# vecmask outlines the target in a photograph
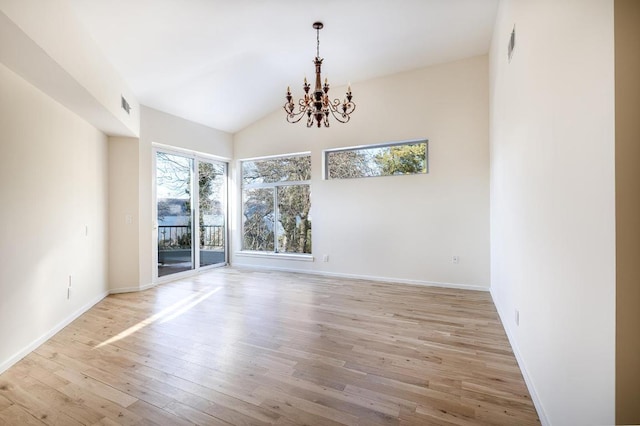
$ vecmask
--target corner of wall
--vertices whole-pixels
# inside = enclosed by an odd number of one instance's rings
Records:
[[[138,236],[140,224],[139,217],[139,197],[138,172],[139,138],[110,137],[108,142],[109,146],[109,287],[111,292],[117,292],[122,290],[131,291],[139,288],[139,253]]]

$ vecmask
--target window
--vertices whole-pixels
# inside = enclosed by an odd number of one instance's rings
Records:
[[[428,172],[428,159],[427,140],[413,141],[382,144],[351,148],[345,148],[325,151],[325,179],[339,179],[414,174],[423,174]]]
[[[311,253],[311,207],[310,196],[311,158],[308,153],[288,156],[241,161],[242,185],[242,250],[278,253]]]

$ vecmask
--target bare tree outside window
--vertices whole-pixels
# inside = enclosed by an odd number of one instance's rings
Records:
[[[278,212],[278,227],[282,229],[278,236],[278,251],[285,253],[311,253],[311,223],[309,215],[310,211],[310,185],[291,185],[289,186],[282,186],[277,188]]]
[[[343,179],[382,176],[386,176],[428,173],[427,140],[422,141],[394,143],[364,147],[331,150],[325,151],[326,179]]]
[[[191,247],[192,239],[190,227],[192,210],[191,201],[191,172],[193,165],[193,159],[158,151],[156,158],[156,171],[158,208],[157,215],[159,225],[175,225],[175,229],[168,231],[164,229],[158,233],[158,248],[164,250],[177,250]]]
[[[285,157],[278,157],[256,160],[248,160],[241,163],[242,178],[243,250],[286,253],[311,253],[311,206],[309,181],[311,177],[311,155],[296,155]]]
[[[245,250],[264,251],[274,251],[275,247],[274,242],[274,227],[275,223],[274,198],[274,188],[248,188],[243,190],[243,247]]]
[[[282,157],[278,157],[267,159],[242,161],[242,179],[243,185],[248,185],[264,183],[271,183],[297,181],[308,181],[311,177],[311,159],[309,155],[304,156]]]

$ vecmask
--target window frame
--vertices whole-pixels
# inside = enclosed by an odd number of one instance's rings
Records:
[[[355,146],[326,149],[322,151],[322,166],[323,180],[343,180],[369,178],[373,178],[398,176],[424,175],[429,174],[429,161],[430,157],[429,146],[429,139],[424,138],[423,138],[409,140],[388,142]],[[351,177],[339,177],[331,178],[329,175],[329,154],[340,152],[359,151],[364,150],[409,145],[415,145],[425,143],[425,172],[417,173],[393,174],[387,174],[363,176]]]
[[[240,256],[262,258],[276,258],[292,260],[314,261],[313,253],[302,253],[278,252],[278,234],[274,226],[274,251],[269,251],[249,250],[244,247],[244,210],[245,212],[244,193],[245,189],[273,188],[273,204],[274,224],[278,223],[279,214],[277,192],[278,194],[278,187],[308,185],[311,192],[311,177],[307,180],[289,181],[265,182],[245,184],[243,177],[243,163],[254,161],[267,161],[282,158],[309,157],[310,165],[312,162],[312,156],[310,151],[287,154],[283,154],[248,158],[238,160],[237,164],[239,187],[239,195],[238,199],[240,206],[240,251],[236,252],[236,255]]]

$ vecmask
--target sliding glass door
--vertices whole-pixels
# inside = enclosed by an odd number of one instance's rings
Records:
[[[198,160],[199,194],[198,212],[200,233],[199,238],[199,263],[200,267],[226,263],[226,164],[217,162]]]
[[[226,264],[226,203],[227,167],[225,163],[179,153],[157,150],[155,158],[156,181],[157,261],[157,276],[161,277],[202,267]]]
[[[194,160],[190,158],[158,151],[156,155],[156,185],[158,236],[158,277],[193,269],[194,263],[192,232],[193,213],[191,196],[193,183],[192,177]]]

